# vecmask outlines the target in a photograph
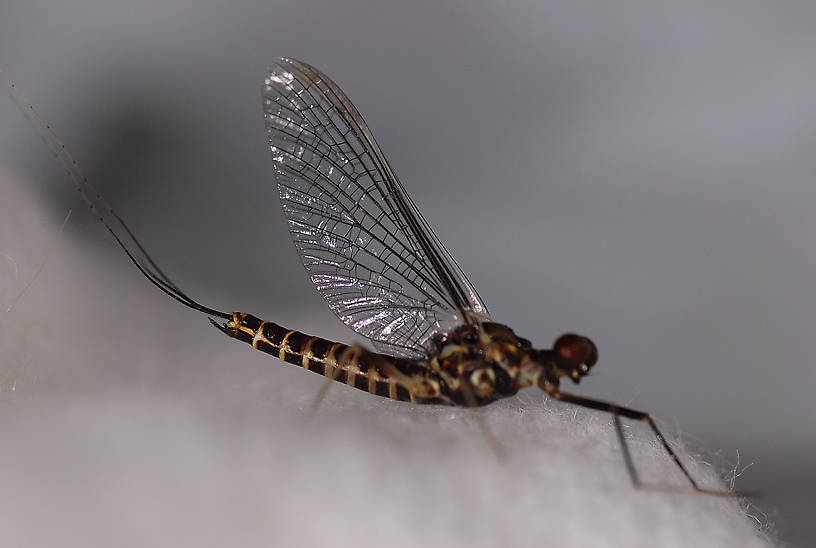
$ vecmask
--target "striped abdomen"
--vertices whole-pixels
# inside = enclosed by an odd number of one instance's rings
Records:
[[[255,348],[287,362],[372,394],[397,400],[418,403],[451,403],[445,395],[443,383],[423,365],[416,361],[388,356],[368,351],[359,345],[350,346],[282,327],[272,322],[263,321],[251,315],[236,312],[226,325],[213,324],[227,335],[250,344]]]

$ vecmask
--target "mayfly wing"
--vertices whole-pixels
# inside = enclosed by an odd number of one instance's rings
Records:
[[[295,246],[315,286],[342,322],[380,347],[410,358],[426,355],[425,343],[433,334],[467,322],[488,318],[488,311],[481,298],[429,226],[403,188],[356,108],[336,84],[316,69],[300,61],[282,58],[271,68],[263,86],[265,124],[282,205]]]

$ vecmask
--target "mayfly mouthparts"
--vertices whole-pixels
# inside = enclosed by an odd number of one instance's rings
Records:
[[[62,141],[3,72],[19,105],[26,110],[89,207],[144,276],[161,291],[186,306],[210,316],[211,323],[223,333],[287,362],[377,396],[414,403],[478,407],[515,394],[521,388],[537,386],[554,399],[611,413],[627,471],[635,487],[682,491],[682,487],[658,487],[640,483],[622,430],[621,417],[645,422],[690,483],[692,492],[730,496],[729,492],[701,488],[683,465],[648,413],[561,391],[562,377],[578,383],[598,361],[597,347],[589,338],[574,334],[561,335],[550,349],[537,349],[506,326],[492,321],[480,296],[411,200],[357,109],[335,82],[310,65],[283,57],[272,66],[262,86],[264,120],[281,203],[297,251],[315,287],[342,322],[373,343],[379,352],[307,335],[242,312],[227,313],[202,305],[185,294],[155,263],[124,222],[89,181]]]

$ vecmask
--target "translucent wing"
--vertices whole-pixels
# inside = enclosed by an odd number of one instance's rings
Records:
[[[282,205],[296,247],[313,283],[342,322],[380,347],[404,356],[419,357],[426,353],[424,344],[434,333],[488,316],[486,308],[472,285],[422,217],[389,165],[360,114],[338,86],[313,67],[295,60],[282,58],[271,68],[263,89],[265,123]]]

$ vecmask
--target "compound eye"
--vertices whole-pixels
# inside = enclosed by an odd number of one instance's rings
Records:
[[[596,363],[598,358],[598,353],[596,345],[588,338],[575,334],[564,334],[558,338],[554,344],[554,350],[557,354],[578,366],[583,365],[590,367]]]

